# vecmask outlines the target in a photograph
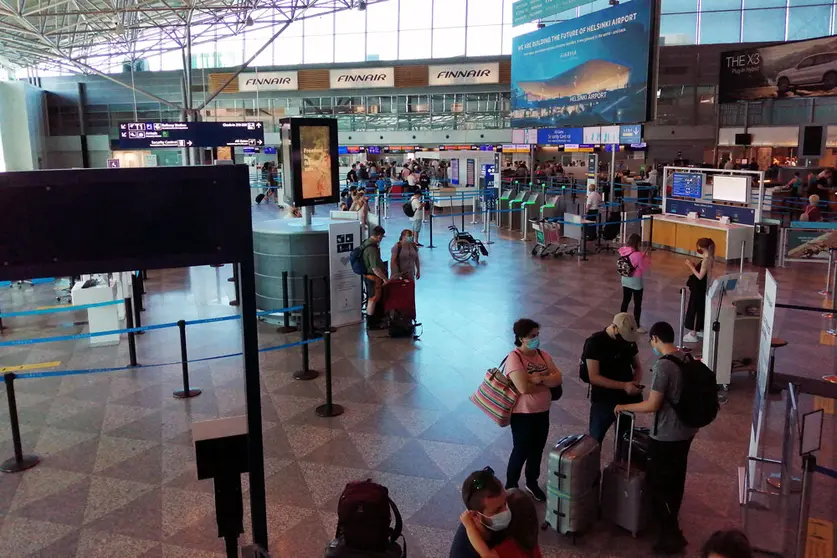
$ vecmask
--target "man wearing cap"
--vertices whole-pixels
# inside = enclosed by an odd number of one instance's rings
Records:
[[[605,330],[595,333],[585,342],[583,354],[591,384],[590,435],[601,444],[615,419],[614,409],[618,405],[642,402],[641,387],[642,370],[636,343],[638,339],[638,327],[633,316],[627,313],[619,313],[614,316],[612,323]],[[624,431],[628,431],[632,425],[627,421],[622,421],[620,428]]]

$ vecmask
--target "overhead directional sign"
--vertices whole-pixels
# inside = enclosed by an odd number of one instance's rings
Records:
[[[576,7],[592,3],[593,0],[518,0],[513,5],[513,26],[517,26],[531,22],[536,20],[540,20]]]
[[[231,146],[256,147],[264,145],[264,130],[261,122],[130,122],[119,124],[119,146],[123,149],[173,148],[182,147],[208,147]]]

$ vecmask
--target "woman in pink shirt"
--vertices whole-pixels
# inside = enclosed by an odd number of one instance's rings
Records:
[[[538,482],[542,455],[547,441],[549,428],[549,411],[552,399],[550,388],[560,386],[562,381],[561,373],[549,355],[540,349],[539,324],[530,319],[525,318],[517,321],[513,327],[516,348],[508,356],[505,362],[505,372],[512,381],[520,395],[514,408],[510,423],[513,440],[513,449],[508,462],[507,472],[506,489],[517,488],[524,465],[526,465],[526,490],[539,502],[545,501],[546,496],[539,486]]]
[[[621,281],[623,292],[623,298],[620,312],[626,313],[632,297],[634,301],[634,317],[638,327],[637,331],[640,333],[645,333],[645,329],[640,326],[644,285],[642,276],[650,264],[647,251],[640,251],[641,237],[637,234],[632,234],[628,239],[626,245],[619,249],[619,253],[620,257],[628,257],[634,270],[630,276],[622,276]]]

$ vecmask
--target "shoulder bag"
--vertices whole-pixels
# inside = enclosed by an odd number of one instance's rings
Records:
[[[498,368],[489,369],[477,391],[469,399],[490,418],[500,426],[505,427],[510,424],[511,416],[519,395],[511,379],[505,375],[503,370],[507,357],[503,360]]]

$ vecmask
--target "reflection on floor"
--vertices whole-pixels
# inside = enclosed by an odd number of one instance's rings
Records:
[[[348,411],[338,419],[319,419],[312,410],[324,400],[324,379],[298,383],[290,375],[299,365],[299,352],[271,352],[260,356],[271,552],[278,557],[319,557],[335,528],[337,499],[346,481],[369,477],[388,485],[405,518],[411,558],[445,558],[461,510],[460,485],[468,472],[488,465],[503,472],[511,443],[509,431],[495,427],[467,401],[486,369],[498,363],[511,346],[511,323],[524,315],[541,322],[543,346],[565,372],[564,398],[552,408],[550,439],[585,431],[588,413],[585,387],[577,377],[577,360],[585,336],[608,325],[622,297],[612,255],[592,256],[590,261],[533,259],[521,241],[498,239],[480,265],[454,264],[445,249],[422,249],[422,278],[418,284],[418,311],[425,330],[420,342],[392,339],[354,327],[336,333],[334,346],[334,397]],[[20,380],[18,398],[25,447],[44,456],[43,464],[21,475],[0,475],[0,556],[95,557],[223,556],[223,545],[216,535],[211,482],[196,481],[189,426],[193,421],[245,413],[240,360],[233,358],[192,365],[191,377],[204,394],[186,402],[171,397],[180,380],[180,365],[44,379]],[[752,378],[736,374],[721,419],[700,433],[693,446],[682,519],[692,555],[712,530],[740,524],[735,472],[746,454],[751,420]],[[231,314],[229,269],[201,268],[149,272],[145,324]],[[820,343],[821,318],[816,314],[779,311],[775,330],[791,344],[778,353],[777,365],[816,375],[835,369],[834,347]],[[85,340],[1,349],[0,366],[60,361],[62,369],[85,369],[126,365],[128,345],[92,349]],[[601,523],[575,546],[551,531],[541,537],[545,557],[649,556],[649,543]],[[663,319],[677,324],[680,289],[687,273],[681,257],[655,251],[645,294],[644,326]],[[782,302],[822,305],[823,265],[777,271]],[[237,321],[191,327],[188,336],[191,359],[238,351],[240,345]],[[83,331],[71,322],[85,317],[73,313],[7,320],[4,339],[40,337]],[[139,338],[139,361],[145,365],[179,360],[177,329],[150,332]],[[49,285],[0,292],[0,305],[5,311],[55,303]],[[6,403],[0,404],[0,457],[12,456]],[[276,345],[288,339],[263,323],[260,327],[260,346]],[[830,499],[818,499],[819,517],[833,519]],[[313,367],[322,369],[322,346],[312,348]],[[833,467],[833,447],[829,444],[819,462]],[[650,367],[651,352],[641,343],[643,362]],[[774,435],[781,425],[778,412],[769,424]],[[402,227],[389,222],[389,243]],[[830,419],[825,438],[835,436]]]

